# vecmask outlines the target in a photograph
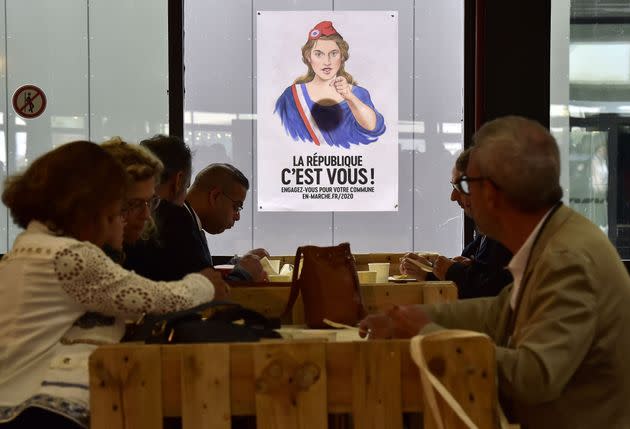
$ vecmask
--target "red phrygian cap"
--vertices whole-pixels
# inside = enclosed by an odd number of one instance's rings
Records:
[[[333,26],[331,21],[322,21],[315,26],[309,33],[308,40],[316,40],[323,36],[329,36],[334,34],[338,34]]]

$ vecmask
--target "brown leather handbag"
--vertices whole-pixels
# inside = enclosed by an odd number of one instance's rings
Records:
[[[304,315],[307,326],[311,328],[331,328],[322,321],[325,318],[335,322],[354,325],[362,319],[366,313],[362,300],[353,256],[352,256],[349,243],[342,243],[333,247],[302,246],[297,249],[294,265],[293,278],[289,300],[283,316],[289,315],[300,292],[304,305]],[[302,268],[300,272],[300,261],[302,261]]]

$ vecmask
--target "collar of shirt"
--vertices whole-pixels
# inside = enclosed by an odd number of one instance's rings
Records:
[[[550,214],[553,208],[544,215],[528,237],[525,242],[510,261],[507,267],[514,279],[512,291],[510,299],[510,305],[513,311],[516,305],[516,302],[524,273],[535,240],[546,219]]]
[[[200,219],[192,207],[189,203],[185,203],[184,206],[191,214],[194,218],[200,231],[204,232],[203,231],[202,225]]]
[[[476,259],[482,259],[478,257],[483,253],[481,252],[485,252],[485,248],[487,239],[487,235],[481,235],[481,238],[480,238],[478,247],[474,255],[475,260]]]

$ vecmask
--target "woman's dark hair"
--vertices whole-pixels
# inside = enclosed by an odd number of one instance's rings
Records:
[[[7,178],[2,195],[2,201],[9,209],[14,222],[25,229],[31,221],[36,220],[42,222],[55,232],[76,237],[80,229],[89,222],[95,222],[107,207],[124,197],[126,182],[126,173],[122,166],[109,154],[97,144],[86,141],[76,141],[59,146],[39,157],[23,172]]]

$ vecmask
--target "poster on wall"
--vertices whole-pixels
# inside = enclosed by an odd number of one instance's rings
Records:
[[[398,14],[391,11],[257,11],[257,174],[259,211],[397,211],[398,204]]]

